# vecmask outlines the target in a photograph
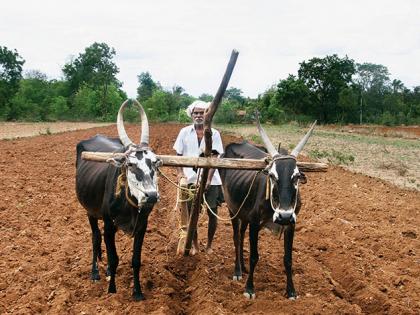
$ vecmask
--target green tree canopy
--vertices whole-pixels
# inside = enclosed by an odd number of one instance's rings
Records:
[[[22,67],[25,61],[21,57],[16,50],[13,51],[4,46],[0,46],[0,119],[11,119],[8,117],[9,107],[9,103],[14,94],[16,93],[19,87],[19,82],[22,77]]]
[[[63,69],[63,72],[68,82],[72,97],[70,104],[72,108],[76,106],[80,107],[80,100],[90,100],[95,99],[96,103],[94,112],[100,115],[96,118],[106,120],[114,115],[112,111],[115,104],[109,102],[116,98],[112,95],[116,93],[115,88],[118,90],[116,94],[122,94],[119,90],[121,83],[116,79],[116,74],[120,71],[112,59],[115,55],[115,49],[110,47],[104,43],[98,43],[96,42],[85,49],[84,53],[80,53],[78,57],[65,65]],[[90,95],[95,95],[95,97],[86,98],[77,96],[77,103],[75,99],[77,95],[86,95],[86,93]],[[85,105],[92,109],[89,102]],[[85,91],[80,91],[82,89]]]
[[[282,80],[278,83],[276,92],[274,96],[274,102],[270,105],[280,108],[284,109],[286,116],[287,114],[287,118],[295,120],[296,115],[301,115],[315,113],[316,111],[313,106],[313,102],[311,102],[311,93],[309,89],[302,80],[297,78],[293,75],[289,75],[288,79]]]
[[[112,59],[115,55],[115,49],[110,47],[105,43],[98,43],[96,42],[85,49],[84,53],[80,53],[78,57],[65,65],[62,70],[69,83],[72,94],[76,93],[81,86],[84,85],[88,86],[94,89],[105,88],[111,84],[113,84],[119,87],[121,86],[120,82],[116,79],[116,74],[120,71]]]
[[[306,62],[307,61],[302,62],[298,71],[299,79],[303,81],[313,94],[314,96],[313,100],[316,102],[317,116],[322,122],[333,122],[337,114],[335,110],[338,103],[339,97],[341,90],[348,87],[352,81],[352,77],[355,72],[355,65],[353,60],[346,57],[340,59],[336,54],[322,58],[313,58]]]
[[[139,85],[137,89],[137,98],[139,102],[141,102],[145,101],[151,97],[156,90],[161,89],[160,85],[159,84],[154,82],[149,72],[142,72],[139,76],[138,74],[138,79]]]
[[[379,64],[367,63],[359,64],[359,62],[356,66],[356,71],[354,81],[361,89],[365,93],[369,92],[373,90],[379,92],[383,92],[386,90],[390,80],[389,77],[389,73],[388,68],[384,66]]]
[[[224,98],[232,102],[234,102],[240,105],[244,105],[244,104],[246,100],[242,95],[242,90],[234,87],[231,87],[225,91]]]
[[[198,98],[198,99],[206,102],[210,102],[212,101],[214,97],[212,95],[205,93],[201,94]]]

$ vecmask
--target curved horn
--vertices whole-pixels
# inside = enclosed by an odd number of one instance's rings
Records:
[[[117,119],[117,128],[119,137],[124,147],[127,147],[133,144],[133,143],[128,136],[125,130],[123,119],[123,113],[126,106],[129,100],[127,99],[128,100],[124,101],[120,108],[118,112]]]
[[[315,121],[311,126],[309,131],[306,134],[300,141],[290,154],[291,155],[295,157],[297,157],[305,145],[312,133],[317,121]]]
[[[279,154],[277,150],[276,150],[271,142],[268,137],[265,131],[260,124],[258,111],[254,114],[256,114],[256,121],[258,130],[263,142],[265,147],[270,155],[272,157]]]
[[[142,106],[135,98],[134,100],[134,104],[135,104],[139,107],[140,111],[141,125],[140,144],[148,145],[149,143],[149,126],[148,119],[143,107]]]

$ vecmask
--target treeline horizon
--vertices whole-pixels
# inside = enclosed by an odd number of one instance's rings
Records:
[[[254,98],[244,97],[240,88],[231,87],[227,90],[214,119],[216,123],[245,123],[253,121],[255,109],[259,111],[263,122],[276,124],[294,121],[304,123],[317,119],[321,124],[349,124],[420,125],[420,85],[409,89],[398,79],[391,80],[387,66],[370,63],[357,63],[347,56],[343,57],[333,54],[322,58],[316,57],[301,62],[298,72],[276,82],[271,87]],[[127,98],[127,94],[121,89],[122,83],[115,77],[120,71],[113,60],[116,53],[115,49],[104,43],[95,42],[62,67],[63,79],[49,79],[41,70],[30,70],[22,74],[22,68],[26,60],[16,51],[0,45],[0,121],[91,121],[114,122],[120,105]],[[176,85],[171,88],[163,88],[159,82],[153,79],[149,72],[143,72],[138,75],[137,99],[144,107],[150,120],[158,122],[176,121],[181,122],[190,122],[184,110],[193,101],[197,99],[208,101],[213,100],[213,95],[203,94],[197,98],[190,95],[180,86]],[[138,121],[138,114],[134,108],[125,113],[125,119],[129,121]]]

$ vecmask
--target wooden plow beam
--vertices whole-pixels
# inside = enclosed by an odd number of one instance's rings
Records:
[[[157,155],[157,158],[162,161],[162,166],[173,167],[193,167],[200,168],[231,169],[256,170],[263,170],[268,165],[269,159],[243,159],[225,158],[203,157],[190,157],[166,155]],[[123,157],[124,153],[93,152],[84,151],[86,152],[82,152],[82,159],[99,162],[106,162],[110,159],[117,159]],[[324,172],[328,170],[328,165],[324,163],[308,162],[297,161],[297,165],[302,171],[309,172]]]
[[[222,98],[226,90],[231,76],[235,67],[239,52],[233,49],[228,64],[221,82],[214,98],[209,107],[205,112],[204,117],[204,136],[205,146],[204,157],[211,157],[212,147],[212,136],[211,125],[213,117],[217,110],[222,100]],[[184,251],[184,256],[188,256],[191,248],[193,239],[196,233],[197,225],[204,192],[209,172],[209,168],[203,168],[197,193],[193,201],[193,205],[191,211]]]

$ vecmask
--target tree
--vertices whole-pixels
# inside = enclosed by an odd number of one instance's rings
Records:
[[[339,111],[337,119],[337,122],[344,123],[358,123],[358,109],[359,91],[356,85],[352,87],[345,88],[340,91],[338,105]]]
[[[35,77],[29,77],[25,79],[21,79],[19,89],[11,100],[10,103],[9,119],[18,120],[41,121],[50,120],[49,114],[50,110],[51,92],[49,88],[49,83],[45,77],[47,76],[38,71]]]
[[[230,87],[230,88],[226,90],[224,95],[225,99],[226,99],[232,102],[235,102],[240,105],[244,105],[245,101],[245,99],[242,95],[243,91],[239,89],[234,87]]]
[[[277,84],[277,88],[276,92],[274,96],[274,102],[269,106],[275,106],[284,110],[286,115],[290,118],[296,120],[296,115],[309,115],[317,113],[313,106],[313,102],[311,102],[311,93],[309,89],[302,80],[298,79],[293,75],[289,75],[287,79],[281,81]]]
[[[360,86],[363,92],[367,93],[370,91],[374,90],[381,93],[385,91],[389,82],[389,73],[388,68],[384,66],[379,64],[367,63],[359,64],[359,62],[356,66],[356,71],[354,81],[356,84]]]
[[[138,79],[139,85],[137,89],[137,98],[139,102],[142,102],[147,100],[153,95],[154,91],[160,89],[160,85],[154,82],[149,72],[142,72],[139,76],[138,74]]]
[[[382,112],[383,103],[382,101],[384,93],[388,90],[389,78],[389,72],[386,66],[378,64],[368,63],[358,64],[356,66],[356,72],[353,81],[357,85],[360,92],[359,106],[360,116],[360,124],[364,121],[374,121],[378,119]]]
[[[271,105],[273,101],[276,91],[276,90],[275,86],[272,86],[262,94],[257,96],[258,97],[254,105],[255,105],[254,109],[258,110],[261,116],[261,120],[264,121],[273,121],[272,112],[273,109]]]
[[[355,68],[354,61],[346,56],[345,58],[339,58],[336,54],[322,58],[312,58],[307,62],[305,61],[301,63],[298,72],[299,79],[303,81],[310,90],[314,97],[317,107],[317,115],[322,122],[332,122],[337,115],[337,105],[340,93],[341,90],[348,87],[352,81],[352,76],[355,72]]]
[[[161,90],[156,90],[151,97],[146,100],[143,105],[144,105],[147,113],[147,116],[150,117],[150,120],[161,121],[166,121],[171,120],[171,113],[175,115],[179,114],[170,109],[175,109],[175,101],[171,93]]]
[[[95,89],[99,87],[113,83],[120,87],[119,81],[115,77],[119,70],[112,60],[115,55],[115,49],[110,47],[104,43],[95,43],[86,48],[84,53],[80,53],[79,57],[66,64],[62,70],[66,78],[69,82],[73,92],[77,91],[81,85],[85,84]]]
[[[110,104],[106,104],[108,97],[107,98],[108,88],[112,85],[118,88],[122,85],[117,79],[116,74],[120,71],[116,65],[112,60],[115,55],[115,49],[110,47],[104,43],[96,43],[96,42],[85,49],[84,53],[80,53],[78,57],[65,65],[62,70],[67,80],[68,80],[71,93],[74,96],[83,85],[101,93],[98,101],[103,109],[102,114],[103,117],[111,113],[106,113],[106,108],[110,108]]]
[[[214,97],[213,96],[209,94],[204,93],[200,95],[198,99],[206,102],[210,102],[212,101]]]
[[[401,93],[405,90],[405,87],[401,80],[395,79],[391,82],[392,89],[394,94]]]
[[[79,89],[74,98],[74,108],[75,118],[85,120],[115,121],[119,107],[126,97],[125,93],[121,91],[118,87],[113,84],[110,84],[108,94],[107,92],[105,102],[101,103],[102,98],[102,94],[100,90],[96,90],[86,85],[83,86]]]
[[[19,82],[22,77],[22,67],[25,62],[15,49],[13,52],[6,47],[0,45],[0,119],[8,119],[9,105],[10,100],[17,91],[19,87]]]

